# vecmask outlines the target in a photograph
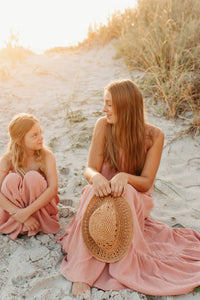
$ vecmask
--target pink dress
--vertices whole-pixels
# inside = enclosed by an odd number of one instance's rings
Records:
[[[76,216],[72,220],[67,226],[65,234],[57,239],[57,242],[61,244],[64,252],[67,253],[63,260],[60,268],[62,275],[72,282],[84,282],[94,287],[104,290],[119,290],[127,288],[146,294],[161,296],[186,294],[192,291],[196,287],[200,285],[200,234],[191,229],[171,228],[164,224],[154,220],[149,216],[153,206],[152,189],[144,194],[137,191],[129,184],[127,190],[126,197],[132,209],[134,220],[134,235],[131,246],[128,252],[120,261],[110,264],[98,261],[90,255],[83,243],[81,232],[81,220],[87,205],[94,193],[92,185],[87,185],[83,189]],[[106,178],[110,180],[114,174],[104,163],[102,173]]]
[[[24,208],[33,202],[44,192],[47,187],[47,182],[43,176],[39,172],[35,171],[30,171],[25,174],[23,179],[19,174],[15,173],[9,173],[5,178],[2,184],[1,191],[10,201],[20,208]],[[0,232],[9,235],[11,239],[15,240],[19,234],[27,233],[29,237],[41,232],[46,233],[53,234],[57,233],[60,229],[60,225],[58,222],[58,209],[57,205],[59,202],[59,197],[55,196],[47,205],[36,212],[33,215],[38,221],[40,224],[40,228],[36,231],[28,231],[25,225],[17,221],[7,212],[0,207]]]

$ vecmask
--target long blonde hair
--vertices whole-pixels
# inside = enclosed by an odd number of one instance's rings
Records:
[[[24,173],[23,168],[26,161],[26,154],[24,150],[23,144],[24,138],[27,133],[33,126],[34,125],[40,122],[33,115],[25,113],[20,113],[16,115],[15,115],[11,121],[9,125],[10,143],[9,141],[8,150],[9,154],[10,152],[12,164],[15,170],[24,175]],[[43,149],[39,150],[38,150],[34,153],[36,161],[38,162],[39,168],[41,171],[45,173],[44,157],[44,153]]]
[[[144,110],[143,98],[141,93],[138,88],[130,79],[125,80],[115,81],[108,85],[105,89],[110,92],[112,99],[112,107],[116,117],[116,123],[107,125],[107,131],[105,153],[105,157],[112,167],[119,171],[124,171],[131,174],[140,175],[144,166],[145,156],[145,133]]]

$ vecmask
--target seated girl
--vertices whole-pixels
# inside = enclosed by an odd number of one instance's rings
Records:
[[[8,147],[8,151],[1,156],[0,161],[0,232],[9,235],[12,240],[16,239],[19,234],[25,234],[32,236],[40,232],[54,234],[60,230],[60,226],[58,222],[58,208],[59,198],[57,194],[58,185],[57,180],[56,161],[53,153],[43,145],[43,137],[39,121],[33,115],[21,113],[13,118],[9,125],[10,142]]]

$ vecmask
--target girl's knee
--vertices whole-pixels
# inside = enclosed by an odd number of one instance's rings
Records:
[[[28,186],[43,186],[41,187],[45,188],[47,187],[47,183],[43,176],[38,172],[33,170],[29,171],[25,174],[25,175],[23,180],[27,187]]]
[[[28,171],[24,176],[24,180],[32,182],[33,180],[34,182],[40,180],[38,181],[43,180],[44,180],[44,178],[38,171],[32,170],[30,171]]]
[[[1,187],[1,193],[11,201],[13,201],[13,199],[20,198],[19,193],[19,191],[22,185],[22,179],[20,175],[15,173],[9,173],[4,179],[4,180]]]
[[[22,179],[20,175],[16,173],[10,173],[4,178],[1,189],[3,190],[4,188],[9,187],[19,186],[22,181]]]

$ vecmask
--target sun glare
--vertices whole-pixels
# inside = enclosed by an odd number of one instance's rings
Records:
[[[108,16],[118,10],[123,11],[124,8],[133,7],[136,1],[137,0],[104,0],[100,1],[88,0],[75,0],[71,1],[65,0],[0,0],[0,48],[5,47],[6,43],[9,39],[11,30],[19,39],[18,44],[39,53],[50,48],[60,46],[68,46],[77,44],[80,41],[87,37],[88,28],[90,24],[98,23],[106,23]]]

